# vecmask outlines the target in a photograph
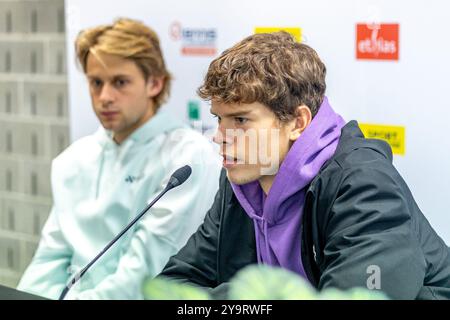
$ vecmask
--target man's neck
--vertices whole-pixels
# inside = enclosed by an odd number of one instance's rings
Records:
[[[147,113],[138,121],[133,125],[126,129],[120,132],[114,132],[113,136],[113,140],[119,145],[123,143],[129,136],[146,123],[157,113],[154,110],[154,106],[150,105]]]
[[[273,183],[276,175],[268,175],[266,176],[262,176],[259,180],[260,185],[266,195],[268,195],[268,194]]]

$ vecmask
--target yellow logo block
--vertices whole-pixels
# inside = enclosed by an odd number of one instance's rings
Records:
[[[370,124],[358,124],[365,137],[368,138],[380,139],[385,141],[391,146],[393,154],[401,155],[405,155],[405,127],[399,126],[393,126]]]
[[[302,35],[301,28],[297,27],[255,27],[255,34],[262,33],[271,33],[281,31],[285,31],[289,33],[294,36],[294,37],[297,42],[301,42],[302,40]]]

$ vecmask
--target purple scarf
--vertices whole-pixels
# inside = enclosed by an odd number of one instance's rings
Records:
[[[335,113],[325,97],[318,112],[310,124],[292,146],[281,165],[270,190],[266,197],[258,181],[242,185],[231,184],[235,194],[242,207],[254,222],[258,262],[270,265],[283,267],[299,274],[306,278],[301,259],[301,221],[307,187],[318,173],[324,163],[333,156],[340,138],[341,130],[345,123],[341,116]]]

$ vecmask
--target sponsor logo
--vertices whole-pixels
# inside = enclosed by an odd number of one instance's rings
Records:
[[[170,25],[169,34],[172,40],[181,42],[181,54],[187,56],[214,56],[217,52],[217,30],[214,28],[191,28],[183,27],[180,22],[175,22]]]
[[[254,33],[256,34],[261,33],[271,33],[281,31],[285,31],[293,35],[297,42],[301,42],[302,40],[302,29],[298,27],[255,27]]]
[[[357,24],[356,29],[356,59],[382,60],[399,60],[399,24],[381,24],[373,23],[371,24]]]
[[[401,155],[405,155],[405,127],[399,126],[392,126],[372,124],[358,124],[365,137],[368,138],[380,139],[385,141],[391,146],[393,154]]]

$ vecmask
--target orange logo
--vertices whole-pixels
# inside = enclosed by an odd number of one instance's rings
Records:
[[[359,59],[382,60],[399,60],[399,24],[380,24],[374,23],[372,24],[357,24],[356,29],[356,58]]]

